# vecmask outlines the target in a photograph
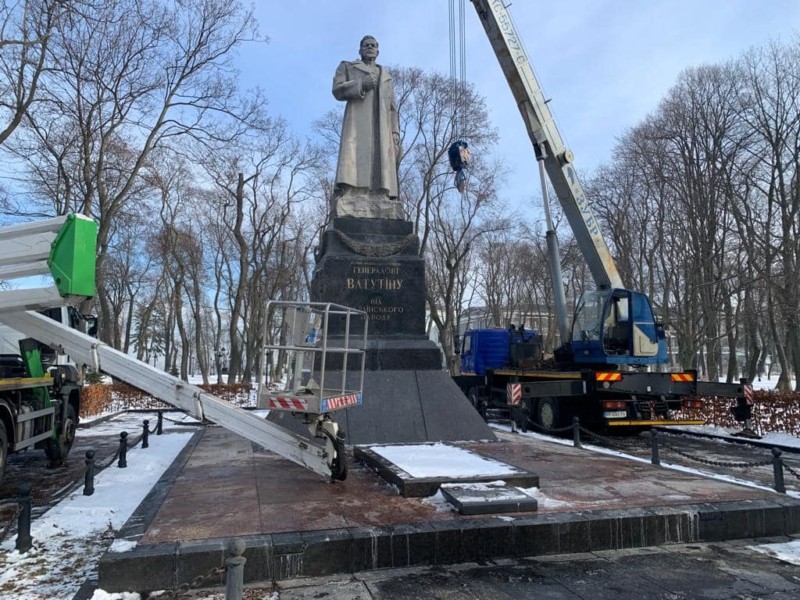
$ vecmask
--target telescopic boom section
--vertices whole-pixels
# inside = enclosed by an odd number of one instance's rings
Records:
[[[472,0],[516,101],[534,148],[543,154],[547,173],[598,288],[624,288],[620,276],[591,209],[572,163],[572,153],[566,149],[543,95],[522,43],[503,0]]]

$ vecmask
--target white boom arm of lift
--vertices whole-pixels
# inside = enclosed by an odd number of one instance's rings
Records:
[[[565,147],[522,43],[503,0],[472,0],[516,101],[532,143],[543,152],[546,171],[598,288],[620,288],[624,287],[610,252],[594,216],[572,163],[573,155]]]
[[[307,440],[205,391],[125,354],[92,337],[35,312],[34,311],[0,312],[0,320],[29,336],[52,347],[64,350],[78,365],[87,365],[99,372],[103,372],[134,385],[138,388],[200,419],[206,419],[234,432],[326,477],[330,477],[331,469],[328,464],[329,452]]]
[[[79,365],[85,365],[123,380],[200,419],[207,419],[329,479],[334,476],[332,466],[336,453],[335,445],[328,439],[319,445],[232,404],[121,352],[94,338],[33,311],[63,305],[65,301],[56,286],[50,288],[6,290],[0,291],[0,322],[11,328],[67,354]],[[0,228],[0,280],[51,273],[47,258],[68,217],[57,217],[47,220]],[[324,419],[318,424],[335,438],[337,427],[331,419]]]

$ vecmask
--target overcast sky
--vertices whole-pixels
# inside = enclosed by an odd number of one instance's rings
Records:
[[[790,42],[800,31],[800,0],[576,0],[566,1],[516,0],[509,8],[550,105],[567,146],[575,153],[575,164],[584,174],[607,161],[616,138],[655,109],[680,72],[688,67],[721,62],[738,57],[749,48],[775,40]],[[256,10],[261,29],[270,39],[269,44],[249,45],[242,53],[239,62],[246,86],[259,85],[266,91],[272,116],[283,116],[296,134],[308,134],[312,122],[337,104],[330,92],[333,73],[340,60],[357,58],[359,39],[366,34],[374,35],[380,43],[379,63],[449,73],[448,1],[442,0],[256,0]],[[487,100],[491,118],[500,135],[499,154],[512,171],[501,193],[514,205],[530,207],[539,190],[532,151],[521,118],[470,0],[466,1],[466,56],[467,78]],[[482,151],[472,145],[473,154]]]

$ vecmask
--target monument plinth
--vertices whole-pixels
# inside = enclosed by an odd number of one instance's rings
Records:
[[[397,220],[348,218],[334,218],[329,229],[323,232],[317,254],[317,263],[311,286],[311,301],[333,302],[361,310],[368,314],[369,322],[367,369],[442,369],[442,357],[439,348],[427,337],[425,329],[425,262],[418,254],[419,242],[410,222]],[[344,322],[329,325],[329,334],[334,335],[343,333]]]

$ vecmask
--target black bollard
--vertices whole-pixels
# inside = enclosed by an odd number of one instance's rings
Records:
[[[31,518],[31,499],[32,483],[22,483],[19,487],[19,492],[18,501],[19,505],[18,530],[15,548],[21,553],[27,552],[32,546],[32,539],[30,534]]]
[[[127,432],[124,431],[120,433],[120,440],[119,455],[118,468],[127,468],[127,460],[126,456],[127,452]]]
[[[782,451],[777,448],[773,448],[772,451],[773,459],[774,481],[774,489],[779,493],[786,493],[783,469],[783,462],[781,457]]]
[[[149,447],[148,436],[149,438],[149,420],[145,419],[143,422],[142,443],[142,448],[144,449]]]
[[[94,450],[87,450],[85,454],[86,458],[85,459],[86,468],[85,475],[85,483],[83,493],[86,496],[91,496],[94,492],[94,482],[95,466],[94,462],[95,452]]]
[[[575,448],[581,448],[580,431],[580,424],[579,417],[575,416],[573,418],[573,443]]]
[[[656,429],[651,429],[651,449],[652,453],[651,458],[651,462],[653,465],[660,466],[660,462],[658,442],[658,433]]]
[[[158,435],[162,435],[163,423],[163,411],[159,409],[158,414],[157,425],[156,434]]]
[[[242,600],[243,594],[243,581],[244,567],[246,559],[243,555],[247,544],[240,538],[233,538],[228,544],[228,551],[229,557],[225,559],[226,571],[226,600]]]

